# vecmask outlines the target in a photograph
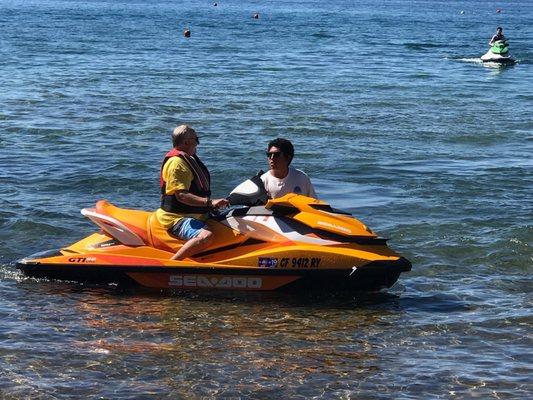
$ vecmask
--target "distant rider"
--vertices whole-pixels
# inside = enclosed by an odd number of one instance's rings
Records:
[[[489,46],[493,46],[496,41],[501,41],[506,42],[507,40],[503,34],[503,28],[501,27],[497,27],[496,33],[493,36],[489,42]]]
[[[313,186],[309,178],[303,171],[291,167],[290,164],[294,156],[294,148],[292,144],[288,139],[278,138],[269,142],[267,149],[267,156],[270,169],[260,177],[270,198],[277,198],[289,193],[295,193],[304,195],[310,197],[316,198],[316,194]]]
[[[226,207],[229,202],[225,199],[211,199],[210,180],[209,171],[196,154],[199,139],[194,129],[187,125],[180,125],[174,129],[172,135],[173,149],[166,154],[162,164],[160,175],[161,201],[161,206],[156,212],[157,221],[173,236],[185,241],[183,245],[171,259],[180,260],[198,253],[210,245],[213,239],[213,234],[205,224],[210,208],[216,209]]]

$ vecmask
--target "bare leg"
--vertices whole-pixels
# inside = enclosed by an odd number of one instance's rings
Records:
[[[202,229],[199,234],[195,237],[186,242],[176,253],[171,259],[174,260],[181,260],[197,253],[208,247],[212,243],[213,239],[213,233],[206,229]]]

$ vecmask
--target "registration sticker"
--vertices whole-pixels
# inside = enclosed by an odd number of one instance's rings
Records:
[[[274,268],[277,266],[278,262],[277,258],[263,257],[259,257],[258,260],[258,267],[263,268]]]

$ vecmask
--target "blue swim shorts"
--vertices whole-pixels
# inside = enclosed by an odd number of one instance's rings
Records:
[[[182,240],[187,241],[197,236],[200,232],[205,226],[205,222],[192,218],[183,217],[170,229],[170,233],[174,236]]]

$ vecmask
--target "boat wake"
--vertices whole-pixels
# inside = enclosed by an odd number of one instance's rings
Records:
[[[458,61],[467,63],[482,64],[484,64],[483,63],[479,57],[477,58],[460,58],[455,60]]]
[[[487,68],[496,69],[501,69],[504,67],[508,67],[513,65],[508,64],[504,64],[496,62],[484,62],[479,58],[457,58],[449,57],[446,59],[452,60],[458,62],[473,64],[481,65]]]

